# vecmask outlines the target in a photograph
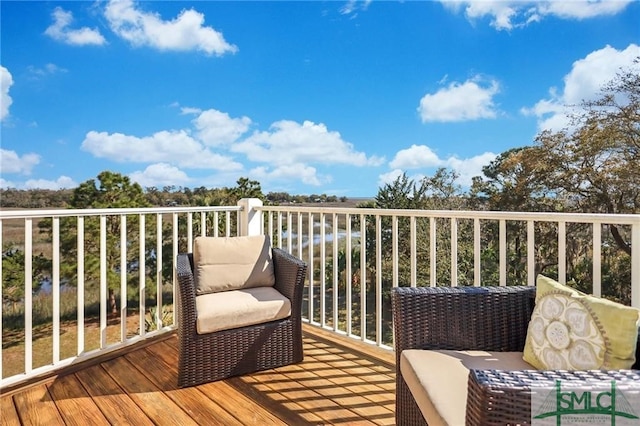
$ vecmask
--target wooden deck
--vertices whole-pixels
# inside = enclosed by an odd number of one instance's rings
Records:
[[[304,324],[304,341],[305,359],[302,363],[185,389],[177,389],[177,339],[176,335],[95,365],[2,395],[0,399],[0,421],[2,425],[54,425],[58,424],[81,425],[124,424],[147,425],[258,425],[357,424],[394,425],[395,386],[393,353]]]

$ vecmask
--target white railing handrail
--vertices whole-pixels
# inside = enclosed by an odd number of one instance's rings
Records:
[[[125,215],[154,214],[188,213],[241,211],[243,207],[237,206],[202,206],[200,207],[145,207],[123,208],[80,209],[39,209],[17,210],[8,210],[0,208],[0,219],[44,218],[49,217],[71,217],[82,216]]]
[[[335,214],[368,215],[396,216],[438,218],[499,220],[549,222],[588,223],[620,224],[625,225],[640,224],[640,214],[620,214],[586,213],[544,212],[524,212],[490,211],[448,210],[389,209],[349,207],[329,207],[325,206],[313,207],[291,205],[283,206],[269,206],[256,207],[262,211],[284,212],[317,213],[322,212]]]

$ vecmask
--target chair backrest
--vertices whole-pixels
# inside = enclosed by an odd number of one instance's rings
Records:
[[[196,295],[254,287],[271,286],[275,285],[275,277],[269,236],[243,236],[241,237],[197,237],[194,241],[194,277],[196,289]]]

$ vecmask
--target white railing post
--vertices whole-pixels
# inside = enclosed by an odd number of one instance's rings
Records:
[[[3,317],[3,308],[4,304],[3,293],[2,289],[4,285],[0,284],[0,378],[4,377],[3,376],[3,365],[2,342],[4,338]],[[3,256],[5,250],[1,249],[3,246],[2,242],[3,238],[2,237],[3,233],[2,228],[3,223],[0,219],[0,249]],[[0,257],[0,277],[3,277],[2,266],[3,263]]]
[[[33,261],[32,254],[33,248],[32,244],[33,226],[33,220],[30,218],[25,218],[25,249],[24,253],[25,259],[24,263],[25,273],[25,288],[24,292],[25,314],[25,373],[31,373],[33,366],[33,279]]]
[[[127,339],[127,275],[128,271],[127,256],[127,215],[120,215],[120,222],[121,226],[120,233],[120,318],[121,334],[120,341],[123,342]]]
[[[244,198],[238,201],[237,205],[242,208],[238,230],[238,236],[258,235],[262,235],[261,220],[261,211],[256,209],[256,207],[262,207],[263,204],[261,200],[253,198]]]
[[[638,308],[640,308],[640,223],[636,222],[632,224],[631,234],[631,277],[631,306]]]
[[[536,280],[536,272],[535,263],[536,259],[535,248],[535,222],[531,220],[527,222],[527,285],[531,286],[535,286]]]
[[[2,321],[3,315],[3,309],[4,301],[2,291],[3,286],[4,285],[0,284],[0,378],[4,377],[3,376],[3,364],[2,343],[4,336],[3,319]],[[2,241],[2,237],[3,233],[2,228],[3,223],[0,219],[0,248],[4,247],[3,246]],[[0,257],[0,277],[4,276],[3,275],[2,268],[2,260]],[[2,255],[4,255],[4,251],[2,248]]]
[[[52,361],[55,366],[60,360],[60,335],[61,331],[60,324],[60,217],[53,217],[52,226],[53,224],[52,255],[52,274],[51,281],[52,285],[53,307],[52,319],[53,323],[53,336]]]

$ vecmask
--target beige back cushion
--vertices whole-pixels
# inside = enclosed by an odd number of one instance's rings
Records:
[[[194,275],[197,295],[247,288],[266,286],[273,286],[276,282],[271,254],[270,243],[268,236],[244,236],[242,237],[197,237],[194,241]]]

